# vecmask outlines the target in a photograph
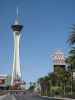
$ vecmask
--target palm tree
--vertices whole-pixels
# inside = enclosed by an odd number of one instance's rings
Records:
[[[53,72],[48,74],[49,80],[49,93],[50,95],[54,95],[54,90],[53,92],[52,88],[57,86],[58,84],[58,78],[56,74],[56,73]]]
[[[70,71],[71,77],[71,95],[72,93],[72,88],[74,88],[73,85],[74,81],[73,80],[73,72],[75,72],[75,47],[72,47],[70,51],[69,50],[69,55],[67,59],[66,58],[66,62],[69,64],[68,69],[69,73]]]
[[[68,67],[70,71],[73,70],[75,70],[75,47],[72,47],[70,51],[69,50],[69,55],[66,59],[66,62],[69,66]],[[71,68],[72,66],[72,70]]]
[[[48,94],[49,81],[49,77],[47,76],[46,75],[43,79],[44,89],[45,96],[49,95]]]
[[[71,73],[67,71],[64,71],[63,79],[64,87],[64,96],[66,93],[66,88],[68,83],[70,82],[71,78]]]
[[[71,33],[69,37],[68,41],[70,45],[74,45],[75,43],[75,25],[72,26],[72,31],[69,33]]]
[[[38,79],[38,83],[40,84],[41,89],[40,93],[41,91],[41,95],[44,95],[44,81],[43,77],[42,77]]]
[[[45,77],[40,78],[38,81],[41,87],[41,94],[47,96],[50,94],[50,84],[49,80],[50,80],[48,76],[43,76]]]
[[[57,77],[56,73],[53,72],[48,74],[49,78],[49,79],[51,82],[50,81],[51,85],[56,86],[57,84],[58,77]]]

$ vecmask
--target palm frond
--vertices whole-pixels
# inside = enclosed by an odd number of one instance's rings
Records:
[[[69,55],[73,55],[74,57],[75,53],[75,47],[71,47],[73,48],[69,51]]]
[[[67,43],[68,41],[69,45],[71,45],[75,44],[75,25],[73,25],[71,29],[73,30],[69,33],[71,33],[69,37]]]

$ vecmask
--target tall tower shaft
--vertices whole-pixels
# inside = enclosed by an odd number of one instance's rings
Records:
[[[11,27],[13,31],[14,43],[14,53],[13,66],[12,77],[11,81],[11,85],[15,85],[16,80],[17,81],[21,81],[21,73],[20,66],[21,68],[20,63],[20,57],[19,52],[20,54],[19,50],[20,52],[20,40],[21,34],[20,33],[23,27],[21,24],[20,25],[18,19],[16,19],[15,24],[11,26]]]

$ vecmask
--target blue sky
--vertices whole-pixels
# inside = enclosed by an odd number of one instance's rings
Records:
[[[11,29],[11,25],[14,23],[16,16],[16,9],[17,5],[19,9],[19,14],[20,20],[24,27],[22,33],[20,50],[21,66],[22,76],[24,80],[28,82],[37,80],[39,77],[43,76],[52,71],[53,71],[52,61],[51,56],[53,52],[57,49],[62,49],[66,55],[69,47],[67,43],[66,45],[66,41],[68,37],[70,30],[71,25],[74,24],[75,24],[75,1],[73,0],[0,0],[0,73],[9,74],[11,74],[12,70],[13,60],[13,34]]]

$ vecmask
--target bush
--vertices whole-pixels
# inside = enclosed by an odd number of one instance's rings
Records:
[[[56,86],[52,87],[51,88],[51,95],[62,95],[63,91],[64,90],[60,87]]]

